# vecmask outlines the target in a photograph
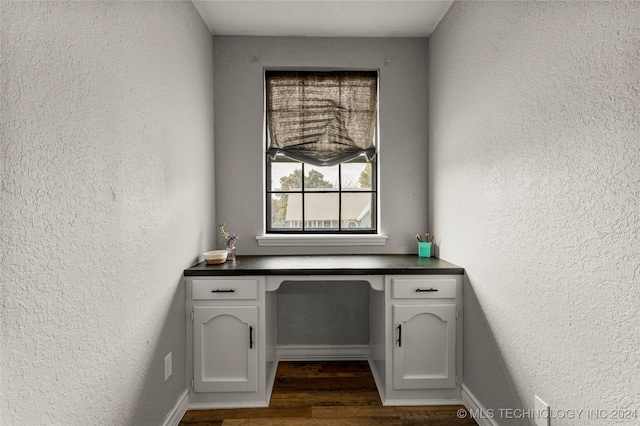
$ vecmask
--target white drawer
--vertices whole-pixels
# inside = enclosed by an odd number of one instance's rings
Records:
[[[239,299],[250,300],[257,300],[258,284],[258,279],[194,279],[192,283],[192,296],[193,300],[235,300]]]
[[[393,278],[391,284],[392,294],[392,298],[408,298],[431,299],[452,298],[456,297],[456,278]]]

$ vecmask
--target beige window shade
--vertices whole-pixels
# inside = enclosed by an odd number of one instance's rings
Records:
[[[349,71],[329,72],[314,72],[266,71],[266,101],[268,132],[268,153],[273,157],[279,153],[296,160],[319,166],[330,166],[350,160],[362,154],[370,161],[375,154],[375,133],[377,114],[377,72],[353,72]]]

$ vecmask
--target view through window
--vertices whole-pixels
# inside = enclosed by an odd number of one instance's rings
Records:
[[[376,187],[375,164],[359,158],[333,166],[322,167],[287,159],[283,156],[277,156],[275,160],[267,159],[267,165],[269,185],[267,193],[268,207],[268,231],[275,232],[327,231],[332,232],[376,232]]]

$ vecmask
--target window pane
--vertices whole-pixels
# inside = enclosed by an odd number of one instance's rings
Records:
[[[335,193],[323,193],[321,194],[307,193],[304,198],[305,204],[305,228],[317,230],[322,229],[337,230],[339,217],[339,194]]]
[[[342,187],[344,189],[364,189],[371,190],[372,186],[372,178],[371,169],[372,165],[371,163],[357,162],[342,163],[342,171],[341,175]]]
[[[315,188],[320,188],[324,189],[331,188],[338,188],[338,182],[339,170],[338,166],[324,167],[313,166],[305,164],[305,190],[312,190]]]
[[[375,210],[375,201],[374,194],[367,192],[360,193],[357,192],[353,193],[342,193],[342,226],[344,230],[355,229],[373,229],[372,225],[375,221],[372,214]]]
[[[270,162],[271,174],[270,179],[271,183],[270,187],[272,191],[277,191],[300,190],[302,187],[301,183],[302,169],[301,163],[297,162]]]
[[[271,229],[286,230],[302,230],[302,194],[271,194]]]

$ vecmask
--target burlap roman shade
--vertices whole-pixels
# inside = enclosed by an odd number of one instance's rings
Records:
[[[362,154],[366,155],[367,160],[371,160],[375,154],[375,134],[377,114],[377,86],[378,74],[374,71],[333,71],[329,72],[285,71],[265,71],[268,144],[268,152],[273,158],[279,153],[293,159],[317,166],[332,166],[352,159]]]

